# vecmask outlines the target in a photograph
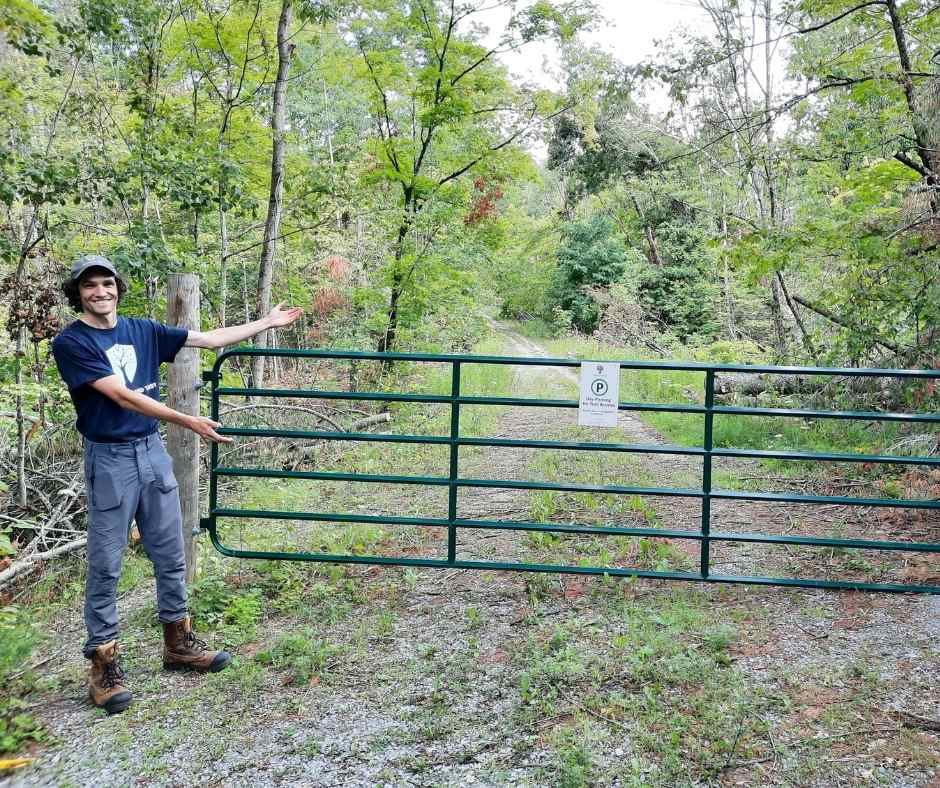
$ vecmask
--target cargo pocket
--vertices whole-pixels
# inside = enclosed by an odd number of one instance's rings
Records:
[[[169,455],[165,454],[154,468],[156,484],[159,489],[163,492],[170,492],[178,488],[178,482],[173,471],[172,461]]]
[[[123,491],[112,472],[106,470],[96,471],[91,485],[92,493],[92,507],[99,511],[105,511],[116,508],[122,503]]]

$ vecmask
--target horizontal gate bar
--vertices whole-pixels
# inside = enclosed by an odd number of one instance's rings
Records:
[[[848,462],[940,466],[940,457],[854,454],[801,452],[793,451],[756,450],[729,448],[716,448],[711,451],[713,456],[721,457],[793,460],[798,461],[819,461]]]
[[[292,471],[267,469],[244,468],[225,466],[221,466],[214,470],[219,476],[264,478],[278,478],[304,480],[335,481],[341,481],[436,486],[447,486],[451,483],[447,477],[431,477],[367,474],[336,472],[304,471]]]
[[[353,523],[401,525],[428,526],[448,526],[450,521],[446,518],[427,518],[356,514],[345,513],[341,514],[239,509],[227,508],[216,508],[209,511],[213,517],[291,520],[326,522],[331,521]]]
[[[474,405],[517,406],[575,409],[579,407],[578,400],[463,396],[453,398],[445,395],[415,394],[385,394],[377,392],[356,393],[309,390],[234,388],[219,388],[216,392],[220,395],[248,397],[257,396],[404,402]],[[805,409],[716,406],[711,411],[717,416],[765,416],[812,419],[819,418],[849,420],[921,423],[940,423],[940,414],[914,413],[887,413],[875,411],[829,411]],[[691,414],[704,414],[708,411],[704,406],[675,404],[634,402],[620,402],[617,409],[627,412],[667,412]]]
[[[515,489],[572,492],[585,492],[607,494],[646,495],[652,496],[702,498],[704,494],[702,491],[689,488],[656,488],[610,485],[595,485],[549,482],[534,482],[503,480],[475,479],[460,479],[457,484],[464,487],[504,489]]]
[[[892,508],[940,509],[940,500],[859,498],[836,496],[806,495],[791,495],[784,493],[774,493],[720,490],[713,490],[710,494],[712,498],[735,500],[767,501],[801,503],[838,504],[853,506],[864,506]]]
[[[223,544],[218,538],[214,528],[209,532],[214,546],[222,554],[236,558],[402,566],[510,571],[523,571],[562,574],[640,578],[717,583],[734,583],[760,585],[774,585],[809,588],[907,593],[921,593],[940,594],[940,586],[922,586],[898,584],[884,584],[848,581],[830,581],[819,579],[801,579],[773,577],[722,575],[711,574],[704,578],[699,573],[658,571],[616,567],[587,567],[568,565],[516,563],[490,561],[454,560],[416,558],[317,553],[295,553],[233,549]]]
[[[525,522],[493,521],[467,519],[457,519],[457,525],[468,528],[492,530],[537,531],[582,534],[594,534],[624,536],[641,536],[731,542],[762,543],[886,550],[893,551],[940,552],[940,543],[922,543],[800,536],[788,534],[784,535],[751,533],[711,532],[706,536],[700,532],[651,528],[641,528]]]
[[[459,527],[471,529],[634,537],[676,538],[701,541],[760,543],[785,545],[916,552],[940,552],[940,543],[909,542],[777,534],[714,532],[705,535],[700,532],[670,529],[569,523],[563,524],[522,521],[500,521],[456,518],[454,522]],[[446,518],[410,518],[394,516],[298,512],[273,512],[233,509],[215,509],[212,514],[224,518],[296,519],[305,521],[425,526],[439,527],[449,525]]]
[[[630,444],[556,441],[478,437],[463,437],[456,440],[459,445],[486,447],[553,449],[599,451],[630,453],[642,453],[684,456],[699,456],[705,453],[703,448],[663,444]]]
[[[839,590],[865,591],[899,593],[915,593],[940,594],[940,586],[928,585],[912,585],[892,583],[879,583],[844,581],[830,581],[819,579],[804,579],[780,577],[762,577],[712,574],[704,581],[720,583],[783,586],[790,587]]]
[[[450,445],[450,438],[442,436],[428,436],[364,433],[321,431],[310,431],[275,429],[231,427],[221,427],[216,429],[219,434],[231,436],[262,437],[268,437],[302,439],[379,442]]]
[[[712,409],[716,415],[764,416],[795,417],[810,419],[819,418],[870,421],[891,421],[921,423],[940,423],[940,414],[910,413],[887,413],[872,411],[828,411],[797,409],[783,409],[751,407],[716,406]]]
[[[240,356],[273,356],[284,357],[359,360],[431,362],[448,363],[456,362],[524,366],[545,366],[580,367],[583,360],[566,358],[538,358],[457,354],[449,355],[441,354],[384,352],[338,350],[271,348],[259,348],[240,346],[219,355],[216,361],[216,369],[229,357]],[[618,362],[622,369],[706,372],[710,370],[717,372],[789,375],[829,375],[839,377],[883,377],[920,379],[940,378],[940,370],[914,370],[890,368],[839,368],[713,364],[701,362],[668,362],[625,360]]]

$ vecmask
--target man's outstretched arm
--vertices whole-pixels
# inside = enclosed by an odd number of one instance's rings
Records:
[[[229,443],[234,440],[218,434],[215,430],[220,424],[206,417],[183,414],[143,394],[127,388],[117,375],[111,375],[94,381],[88,384],[123,408],[167,422],[176,424],[191,430],[207,441]]]
[[[299,307],[284,308],[283,302],[276,305],[267,316],[251,322],[235,326],[220,328],[205,332],[189,331],[185,346],[212,349],[233,345],[250,338],[267,329],[283,327],[289,325],[299,318],[303,311]]]

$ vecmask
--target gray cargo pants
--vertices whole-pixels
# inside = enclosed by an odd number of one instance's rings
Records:
[[[96,646],[118,637],[116,591],[131,523],[135,519],[147,554],[154,566],[157,589],[158,617],[162,622],[178,621],[186,616],[185,562],[182,533],[182,520],[177,483],[170,458],[159,435],[155,434],[128,443],[98,443],[86,440],[84,452],[86,489],[88,504],[88,565],[84,614],[88,637],[83,651],[88,657]]]

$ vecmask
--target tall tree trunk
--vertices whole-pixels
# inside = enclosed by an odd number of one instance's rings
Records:
[[[273,97],[272,128],[273,141],[269,200],[267,216],[265,224],[259,273],[256,314],[260,317],[266,315],[271,310],[271,294],[276,245],[281,220],[284,171],[284,137],[288,78],[294,47],[289,41],[289,34],[293,13],[293,0],[282,0],[282,7],[277,30],[278,68]],[[255,387],[263,385],[265,365],[264,356],[252,358],[252,382]],[[269,346],[268,331],[256,335],[255,346],[263,349]]]
[[[643,226],[643,230],[649,247],[649,262],[661,269],[663,264],[659,253],[657,240],[654,228],[644,215],[635,196],[631,194],[631,198],[635,211]]]
[[[899,13],[896,0],[886,0],[886,6],[889,14],[902,71],[901,82],[910,115],[916,143],[917,152],[928,175],[928,181],[937,182],[937,172],[932,149],[928,127],[918,106],[912,76],[912,65],[905,35]]]
[[[404,253],[404,248],[408,233],[413,223],[413,203],[412,192],[406,187],[405,194],[405,213],[399,228],[394,253],[394,268],[390,293],[386,331],[379,339],[377,346],[377,352],[389,352],[394,348],[397,331],[399,300],[401,296],[404,282],[403,272],[399,269]]]
[[[781,303],[779,284],[776,277],[772,277],[770,282],[772,315],[774,326],[777,350],[781,359],[786,359],[789,350],[788,345],[786,326],[784,322]]]

